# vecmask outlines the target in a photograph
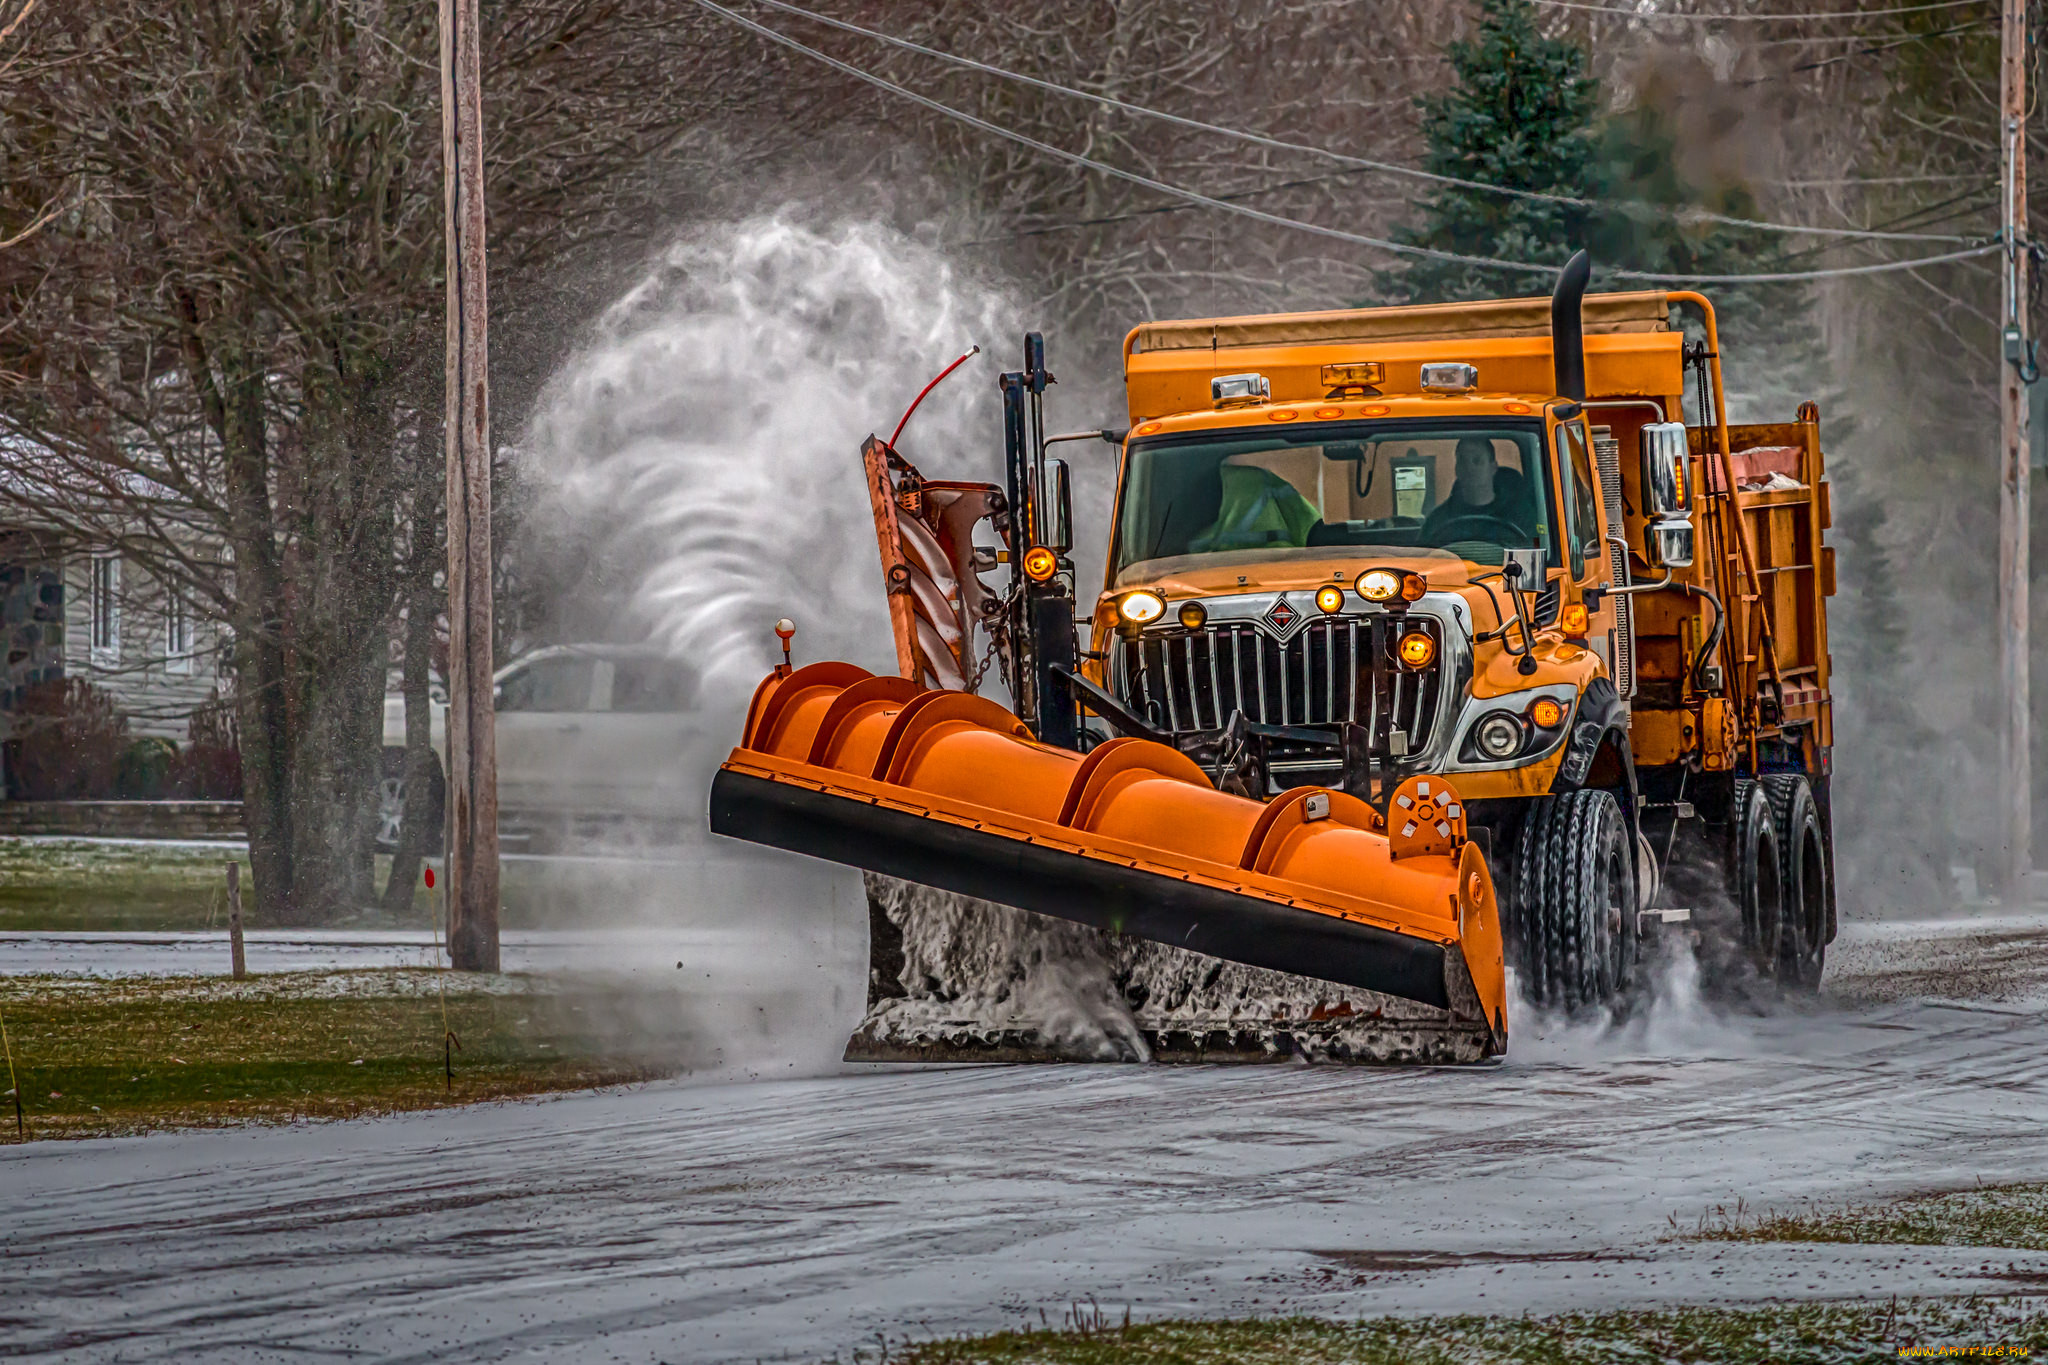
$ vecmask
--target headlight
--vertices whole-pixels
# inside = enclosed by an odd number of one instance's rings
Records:
[[[1474,739],[1480,752],[1489,759],[1498,761],[1512,758],[1522,746],[1523,732],[1521,725],[1513,716],[1496,711],[1484,717],[1474,728]]]
[[[1201,629],[1206,624],[1207,614],[1205,606],[1199,601],[1190,600],[1182,604],[1178,611],[1178,619],[1183,627],[1192,631]]]
[[[1028,549],[1023,559],[1023,566],[1026,576],[1035,582],[1044,582],[1053,577],[1058,567],[1057,557],[1053,551],[1043,546]]]
[[[1335,585],[1326,585],[1318,589],[1315,598],[1316,605],[1324,614],[1335,615],[1341,611],[1344,600],[1343,590]]]
[[[1392,601],[1401,596],[1401,575],[1390,569],[1370,569],[1360,573],[1353,587],[1369,603],[1382,604]]]
[[[1137,590],[1124,596],[1118,603],[1118,612],[1122,620],[1132,625],[1142,626],[1160,619],[1166,610],[1165,598],[1150,590]]]
[[[1422,631],[1411,631],[1400,639],[1397,648],[1398,657],[1403,665],[1412,670],[1419,670],[1428,666],[1435,659],[1436,645],[1432,637]]]

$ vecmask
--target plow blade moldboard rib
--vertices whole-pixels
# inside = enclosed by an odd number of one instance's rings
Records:
[[[868,674],[850,664],[822,663],[765,679],[750,708],[745,736],[713,782],[710,816],[713,831],[1210,956],[1414,1002],[1481,1029],[1492,1053],[1505,1048],[1505,984],[1498,913],[1485,861],[1464,837],[1463,811],[1440,779],[1411,779],[1395,792],[1389,820],[1347,794],[1303,787],[1264,804],[1217,792],[1194,762],[1171,748],[1134,739],[1111,739],[1085,755],[1039,745],[1014,715],[988,699]]]

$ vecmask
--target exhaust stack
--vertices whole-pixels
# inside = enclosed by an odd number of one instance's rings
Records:
[[[1562,271],[1552,296],[1551,317],[1555,391],[1561,397],[1580,402],[1586,398],[1585,364],[1581,307],[1591,270],[1589,253],[1582,248],[1572,256]]]

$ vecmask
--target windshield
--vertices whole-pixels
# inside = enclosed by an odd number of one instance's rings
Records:
[[[1328,424],[1274,431],[1240,429],[1131,444],[1117,526],[1113,578],[1118,583],[1188,567],[1328,555],[1330,547],[1377,547],[1498,566],[1506,548],[1543,548],[1550,563],[1557,564],[1540,422],[1437,420]]]

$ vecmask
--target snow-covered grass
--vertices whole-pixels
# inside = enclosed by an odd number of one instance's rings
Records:
[[[854,1353],[854,1360],[899,1365],[1607,1365],[1611,1362],[1714,1362],[1718,1365],[1828,1365],[1913,1358],[2023,1357],[2048,1351],[2048,1300],[1974,1298],[1876,1303],[1815,1303],[1747,1309],[1699,1308],[1548,1316],[1381,1318],[1346,1324],[1307,1318],[1210,1322],[1173,1321],[1134,1325],[1109,1321],[1089,1306],[1070,1311],[1062,1325],[969,1338],[870,1347]]]
[[[1702,1216],[1694,1236],[1704,1240],[1974,1246],[2008,1249],[2048,1250],[2048,1184],[2014,1184],[1921,1195],[1886,1204],[1811,1207],[1798,1211],[1715,1208]]]

